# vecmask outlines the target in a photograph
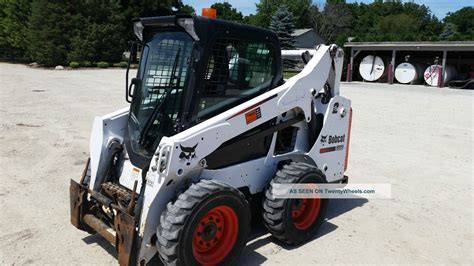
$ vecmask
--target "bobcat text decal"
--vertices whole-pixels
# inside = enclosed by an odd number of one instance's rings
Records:
[[[336,135],[332,136],[329,136],[328,144],[338,143],[346,141],[345,140],[345,134],[341,136]]]
[[[323,146],[326,144],[334,144],[341,143],[345,142],[345,134],[343,135],[321,135],[321,142]],[[335,146],[323,148],[320,149],[320,153],[324,153],[336,151],[343,150],[344,146],[345,145],[339,145]]]
[[[338,143],[345,142],[345,134],[343,135],[325,135],[321,135],[321,142],[324,146],[325,143],[329,144],[333,144]]]

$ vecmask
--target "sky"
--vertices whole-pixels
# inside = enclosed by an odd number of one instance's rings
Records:
[[[433,14],[437,16],[440,19],[444,18],[448,12],[455,12],[463,7],[470,6],[474,6],[474,0],[414,0],[414,2],[419,4],[423,4],[429,7]],[[233,7],[237,9],[245,15],[248,15],[256,12],[255,3],[260,2],[257,0],[227,0]],[[220,2],[224,2],[226,1],[212,0],[181,0],[186,4],[193,6],[197,14],[200,14],[203,7],[210,7],[213,3]],[[320,7],[324,6],[325,0],[313,0],[313,3]],[[374,0],[346,0],[350,3],[359,2],[370,3]],[[402,0],[407,1],[409,0]]]

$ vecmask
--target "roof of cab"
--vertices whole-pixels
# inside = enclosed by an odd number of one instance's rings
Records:
[[[178,23],[178,19],[183,18],[193,18],[194,30],[199,39],[207,40],[216,32],[232,32],[232,36],[239,35],[244,35],[253,39],[265,39],[278,42],[279,43],[277,35],[273,31],[266,29],[246,24],[218,19],[213,19],[201,16],[181,15],[175,15],[171,16],[147,17],[133,19],[132,22],[141,21],[144,27],[146,32],[152,32],[156,29],[174,27],[181,27]]]

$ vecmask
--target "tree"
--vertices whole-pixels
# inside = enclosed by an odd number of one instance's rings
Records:
[[[248,22],[255,25],[263,27],[269,27],[272,16],[275,12],[280,6],[285,5],[293,15],[294,17],[295,26],[299,28],[308,28],[312,27],[311,20],[311,16],[309,15],[312,10],[312,0],[261,0],[256,6],[257,12]]]
[[[370,4],[359,3],[345,4],[349,10],[352,17],[349,30],[343,36],[350,33],[351,37],[356,37],[358,41],[382,41],[386,40],[399,41],[436,41],[442,30],[442,25],[438,19],[432,15],[430,10],[427,6],[417,4],[413,2],[390,1],[388,2],[377,0]]]
[[[292,35],[295,29],[293,14],[291,13],[286,5],[281,5],[273,15],[271,19],[270,26],[269,28],[276,33],[278,37],[280,42],[281,48],[287,50],[294,49],[294,38]],[[294,68],[297,62],[291,59],[283,59],[283,65],[285,69]]]
[[[192,6],[188,5],[182,5],[179,9],[178,13],[181,14],[185,14],[192,15],[196,14],[195,10]]]
[[[292,13],[291,13],[286,5],[282,5],[274,14],[271,19],[270,27],[269,28],[276,33],[280,41],[282,49],[294,49],[294,38],[292,35],[295,29],[295,26]]]
[[[235,8],[233,8],[231,4],[227,2],[222,2],[224,3],[216,3],[210,6],[215,9],[216,9],[217,13],[217,18],[220,19],[238,22],[243,22],[244,20],[242,13],[240,12]]]
[[[375,38],[376,41],[409,41],[417,39],[418,32],[417,31],[420,26],[418,20],[413,17],[403,13],[404,14],[398,14],[390,15],[380,18],[380,20],[376,22],[375,28],[377,35]]]
[[[440,40],[446,41],[452,38],[455,33],[456,33],[455,29],[455,25],[451,23],[445,23],[443,30],[443,32],[439,35]]]
[[[452,23],[455,33],[448,40],[469,41],[474,41],[474,7],[465,7],[453,13],[450,13],[444,18],[445,28],[448,23]]]
[[[74,26],[74,34],[70,40],[70,48],[68,54],[68,61],[87,61],[96,62],[100,61],[113,62],[117,62],[121,60],[122,54],[126,47],[126,41],[123,37],[125,29],[122,23],[124,17],[121,12],[121,7],[118,1],[112,0],[105,1],[103,0],[90,0],[77,3],[77,13],[72,19]]]
[[[323,37],[327,40],[325,41],[332,43],[337,42],[338,38],[346,33],[350,30],[352,21],[352,16],[347,6],[344,1],[336,1],[327,1],[326,5],[321,13],[314,13],[315,15],[314,22],[315,20],[314,27],[315,31],[319,33]]]
[[[0,57],[8,57],[12,59],[19,57],[23,57],[27,56],[28,42],[27,44],[26,38],[28,31],[28,19],[30,12],[31,4],[29,0],[21,0],[13,1],[1,0],[0,5]]]
[[[44,0],[34,0],[31,4],[31,14],[29,18],[28,44],[28,50],[33,61],[50,66],[53,65],[66,63],[66,57],[69,44],[70,34],[72,28],[70,22],[70,6],[64,2],[55,1],[55,2]]]

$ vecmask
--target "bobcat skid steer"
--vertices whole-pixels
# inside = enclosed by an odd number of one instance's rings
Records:
[[[282,74],[282,53],[278,39],[274,32],[261,28],[198,16],[176,16],[138,18],[133,20],[135,46],[142,46],[137,76],[129,81],[127,72],[126,98],[131,107],[95,118],[91,134],[90,156],[79,183],[70,180],[71,222],[77,228],[92,233],[98,233],[114,245],[121,265],[147,264],[157,254],[166,265],[210,265],[235,263],[246,244],[250,229],[251,211],[257,210],[269,232],[278,240],[290,244],[298,244],[313,238],[325,217],[328,199],[280,199],[272,197],[272,186],[279,183],[324,183],[345,181],[351,123],[351,101],[339,95],[339,86],[344,52],[335,46],[321,46],[309,51],[289,51],[284,53],[303,57],[306,64],[301,72],[285,81]]]

